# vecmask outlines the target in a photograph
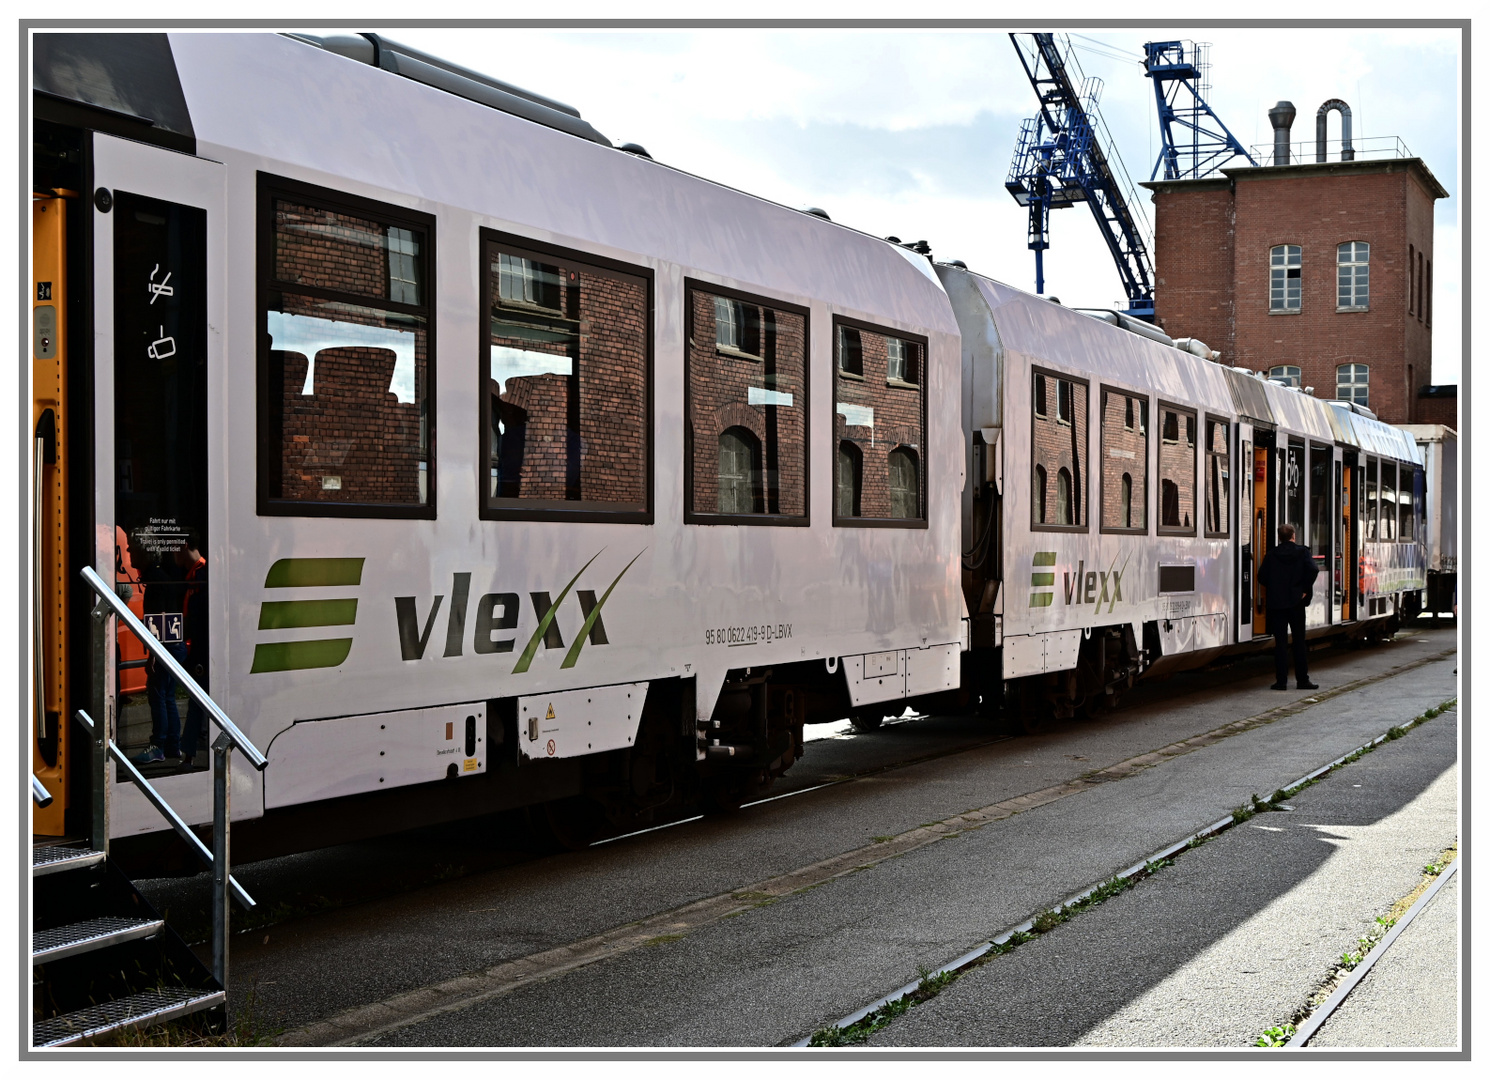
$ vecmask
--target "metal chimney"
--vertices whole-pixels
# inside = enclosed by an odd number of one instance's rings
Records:
[[[1330,99],[1321,105],[1316,115],[1316,162],[1325,162],[1327,158],[1327,113],[1332,109],[1339,110],[1341,117],[1342,148],[1340,161],[1354,161],[1354,151],[1352,143],[1352,116],[1350,108],[1342,99]]]
[[[1292,103],[1287,101],[1280,101],[1268,113],[1269,119],[1274,131],[1274,142],[1273,165],[1290,165],[1290,132],[1292,123],[1296,116],[1296,110]]]

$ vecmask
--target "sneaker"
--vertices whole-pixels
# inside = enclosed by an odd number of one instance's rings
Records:
[[[1300,690],[1314,690],[1319,689],[1318,684],[1311,682],[1301,682],[1296,686]]]
[[[165,756],[159,747],[152,745],[136,756],[132,759],[133,763],[140,766],[152,764],[161,762],[165,760]]]

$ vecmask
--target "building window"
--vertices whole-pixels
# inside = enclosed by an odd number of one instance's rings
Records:
[[[585,513],[621,516],[622,520],[648,521],[650,495],[650,343],[651,277],[646,271],[483,230],[485,345],[481,356],[486,474],[481,511],[484,517],[529,519]]]
[[[1289,386],[1296,387],[1301,387],[1301,368],[1296,365],[1279,365],[1271,368],[1269,372],[1269,378],[1280,381]]]
[[[434,218],[321,188],[265,177],[260,187],[259,227],[267,233],[259,304],[266,335],[260,361],[259,511],[266,514],[433,517],[430,396],[433,367],[432,297],[428,269],[432,261]]]
[[[686,425],[685,520],[703,524],[744,524],[749,522],[724,520],[760,515],[775,524],[807,525],[807,310],[741,294],[724,295],[689,282],[686,290],[688,318],[685,408]]]
[[[1353,402],[1364,407],[1369,406],[1369,369],[1367,364],[1346,364],[1337,367],[1337,400]]]
[[[1294,245],[1281,245],[1270,248],[1270,312],[1291,312],[1301,310],[1301,247]]]
[[[1418,297],[1417,318],[1419,322],[1424,321],[1424,309],[1426,305],[1426,300],[1424,290],[1424,260],[1423,253],[1420,249],[1417,253],[1417,260],[1415,269],[1416,281],[1416,286]]]
[[[721,433],[718,442],[718,510],[720,514],[743,515],[764,513],[764,497],[759,439],[748,428],[732,427]]]
[[[835,516],[842,518],[861,517],[861,501],[863,454],[857,445],[851,442],[840,442],[837,455],[837,473],[835,479]]]
[[[1103,530],[1147,530],[1148,456],[1147,423],[1148,400],[1119,390],[1104,388],[1101,393],[1101,526]],[[1134,491],[1139,502],[1134,506]]]
[[[1224,421],[1207,418],[1205,425],[1205,491],[1206,535],[1210,537],[1223,537],[1229,535],[1229,424]]]
[[[924,503],[928,480],[924,472],[925,392],[924,362],[927,340],[835,317],[834,336],[840,355],[851,367],[835,366],[834,397],[834,444],[839,447],[840,466],[835,471],[835,525],[865,527],[922,527],[927,519]],[[855,491],[844,488],[857,477]]]
[[[1415,261],[1415,247],[1410,244],[1409,248],[1408,271],[1407,275],[1408,283],[1408,315],[1413,316],[1416,310],[1417,298],[1415,275],[1414,271]]]
[[[904,385],[912,385],[918,383],[918,351],[915,343],[896,338],[886,338],[888,351],[887,372],[887,381]]]
[[[1032,466],[1036,471],[1036,487],[1044,491],[1047,477],[1055,479],[1054,509],[1047,508],[1043,497],[1032,506],[1032,525],[1054,528],[1087,528],[1089,524],[1087,506],[1089,386],[1085,382],[1061,376],[1035,372],[1032,435]],[[1046,395],[1052,389],[1054,393],[1054,415],[1041,410],[1049,405]],[[1108,400],[1115,411],[1117,398]]]
[[[1159,527],[1160,533],[1179,533],[1194,535],[1195,529],[1196,431],[1196,414],[1166,406],[1162,410],[1161,439],[1159,450],[1159,471],[1161,482],[1161,512]]]
[[[1432,263],[1429,259],[1426,264],[1426,276],[1424,287],[1423,305],[1425,309],[1425,326],[1431,329],[1432,323]]]
[[[840,325],[838,329],[836,349],[837,353],[837,368],[839,372],[864,377],[862,334],[856,329]]]
[[[898,447],[888,455],[889,475],[890,517],[902,519],[912,519],[921,517],[918,455],[913,450],[903,447]]]
[[[1337,249],[1337,310],[1367,310],[1369,306],[1369,243],[1356,241],[1340,244]]]

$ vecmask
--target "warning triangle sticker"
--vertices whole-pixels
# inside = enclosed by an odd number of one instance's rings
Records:
[[[555,719],[555,713],[551,702],[548,707],[547,712],[546,719],[551,720]]]

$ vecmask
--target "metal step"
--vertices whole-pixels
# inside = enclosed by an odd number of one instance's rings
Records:
[[[33,858],[32,865],[33,877],[100,864],[106,859],[105,853],[84,848],[49,846],[33,847]]]
[[[148,938],[159,932],[164,926],[163,920],[112,916],[104,916],[47,930],[33,932],[32,960],[34,965],[140,938]]]
[[[181,987],[153,989],[34,1023],[32,1043],[37,1049],[66,1045],[128,1026],[148,1026],[223,1004],[226,998],[223,991]]]

